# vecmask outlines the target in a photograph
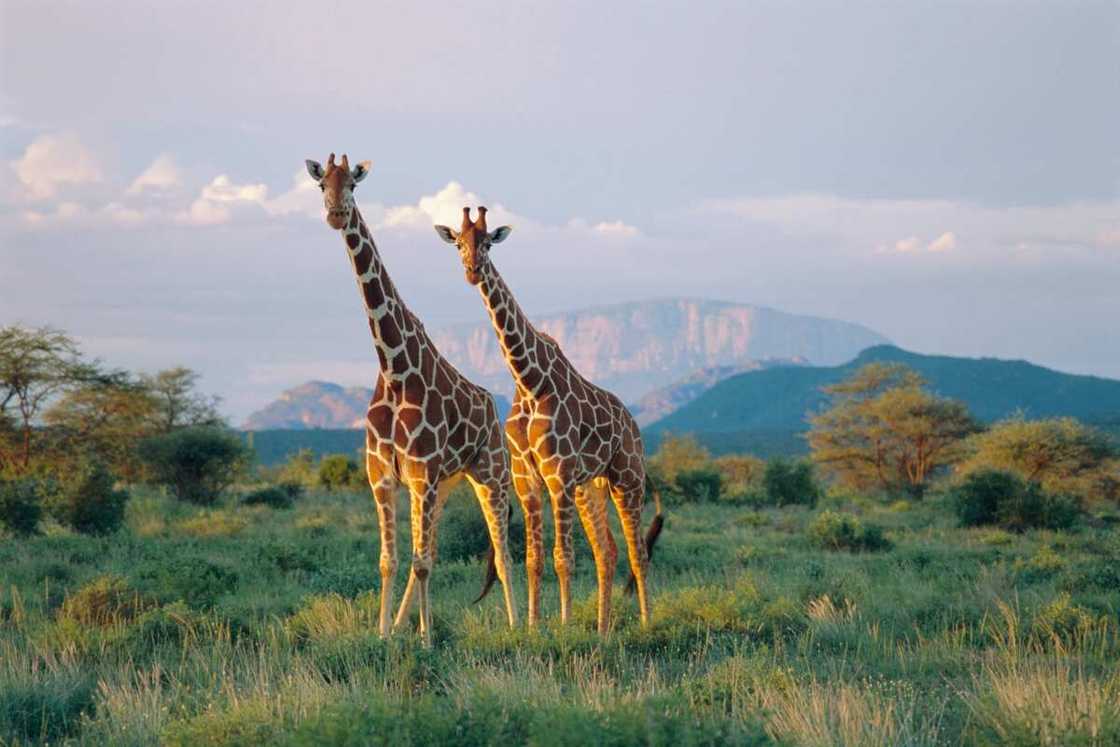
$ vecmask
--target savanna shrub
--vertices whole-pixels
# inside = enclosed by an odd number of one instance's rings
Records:
[[[777,506],[798,505],[815,506],[821,494],[821,489],[817,481],[812,465],[804,460],[792,462],[779,458],[768,460],[763,476],[763,489],[766,503]]]
[[[437,552],[439,561],[466,561],[478,558],[484,555],[491,544],[487,526],[481,510],[473,495],[464,490],[457,490],[449,497],[437,530]]]
[[[720,499],[723,489],[723,476],[715,469],[705,467],[678,472],[675,479],[676,488],[686,501],[695,502],[715,501]]]
[[[826,510],[819,514],[808,527],[807,534],[812,544],[823,549],[832,550],[866,551],[871,552],[891,549],[891,542],[884,536],[882,527],[871,524],[865,525],[854,515]]]
[[[322,458],[319,465],[318,474],[318,482],[329,490],[338,490],[360,484],[361,476],[358,466],[352,459],[344,454],[332,454]]]
[[[1062,529],[1070,527],[1076,519],[1079,509],[1075,501],[1067,497],[1047,494],[1037,483],[1029,483],[1013,473],[999,470],[982,470],[970,473],[952,493],[953,505],[962,526],[998,525],[1016,531],[1032,528]]]
[[[84,461],[75,466],[72,473],[58,485],[56,493],[51,499],[51,511],[58,521],[80,533],[94,535],[110,534],[120,529],[124,522],[125,507],[130,496],[126,491],[115,489],[113,477],[104,465],[96,461]]]
[[[266,505],[278,509],[291,508],[295,502],[303,493],[303,485],[296,483],[283,483],[278,485],[265,487],[246,494],[241,500],[242,504],[253,505]]]
[[[134,576],[139,587],[145,589],[169,602],[179,600],[196,609],[211,609],[219,598],[235,590],[239,582],[239,576],[236,571],[200,557],[190,556],[175,556],[160,562],[154,562],[140,569]]]
[[[85,625],[106,626],[124,622],[130,622],[155,605],[154,601],[129,586],[125,580],[117,576],[107,575],[97,578],[87,583],[65,599],[58,612],[59,619],[69,620]]]
[[[221,429],[203,427],[183,429],[147,439],[139,444],[140,457],[147,465],[156,483],[169,487],[176,498],[201,505],[210,505],[217,501],[223,491],[231,485],[248,461],[248,452],[238,437]]]
[[[0,480],[0,524],[13,534],[19,536],[27,536],[36,533],[43,511],[37,484],[30,480]]]

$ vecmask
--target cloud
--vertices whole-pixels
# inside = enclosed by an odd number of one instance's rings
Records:
[[[165,190],[179,186],[181,182],[179,170],[171,155],[166,153],[158,156],[146,170],[135,179],[126,191],[127,194],[134,195],[139,194],[148,189]]]
[[[264,207],[267,201],[268,187],[264,184],[236,184],[225,174],[216,177],[201,189],[200,196],[184,211],[177,214],[176,220],[181,223],[201,226],[214,225],[230,222],[233,216],[232,206],[239,204],[254,204]]]
[[[458,228],[461,224],[463,207],[468,206],[472,208],[472,215],[477,216],[473,208],[480,206],[488,206],[487,223],[492,228],[500,225],[526,222],[498,203],[491,204],[475,193],[467,190],[458,181],[451,181],[433,195],[422,196],[415,205],[409,205],[384,208],[383,212],[376,224],[384,227],[397,228],[405,227],[430,229],[432,225],[440,224]]]
[[[294,174],[291,188],[286,192],[275,198],[264,203],[264,207],[271,215],[302,215],[315,218],[323,217],[323,203],[316,182],[310,178],[305,168],[300,167]]]
[[[12,164],[20,181],[27,189],[27,193],[33,200],[42,200],[54,197],[61,185],[78,185],[102,181],[102,176],[100,167],[93,153],[72,134],[46,134],[38,137],[27,146],[23,156]]]
[[[957,247],[957,238],[955,233],[951,232],[945,232],[928,244],[926,248],[928,252],[941,252],[953,250]]]
[[[693,214],[707,221],[729,221],[738,231],[748,226],[767,228],[784,237],[816,240],[825,252],[836,254],[915,253],[949,253],[960,247],[960,235],[967,235],[969,251],[998,253],[1019,248],[1046,250],[1104,250],[1120,246],[1120,200],[1000,208],[947,200],[850,199],[827,195],[806,194],[781,197],[714,200],[701,203]]]

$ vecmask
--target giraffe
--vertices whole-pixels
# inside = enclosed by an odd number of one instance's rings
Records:
[[[644,538],[640,524],[646,487],[653,484],[646,475],[641,434],[631,414],[615,395],[587,381],[576,370],[553,338],[534,329],[490,259],[490,246],[504,240],[512,229],[505,225],[488,234],[485,207],[478,207],[478,221],[471,220],[469,207],[465,207],[460,231],[437,225],[436,231],[446,242],[457,246],[468,283],[478,287],[516,386],[515,399],[505,427],[511,451],[514,485],[526,517],[526,561],[528,576],[530,626],[538,620],[542,546],[540,489],[543,483],[551,498],[555,533],[553,558],[559,582],[562,623],[570,618],[570,573],[573,565],[572,536],[573,513],[578,513],[593,549],[598,577],[598,633],[608,633],[613,578],[617,561],[617,550],[607,522],[607,494],[612,498],[624,532],[632,574],[631,583],[637,589],[642,625],[649,625],[650,611],[646,580],[649,556],[663,523],[660,495],[654,490],[656,515]]]
[[[407,620],[414,597],[419,597],[419,630],[424,644],[430,646],[432,621],[428,587],[436,552],[436,527],[451,487],[464,476],[472,485],[486,520],[498,576],[504,588],[506,611],[511,628],[517,623],[507,542],[511,479],[508,454],[494,400],[487,391],[465,379],[436,349],[421,323],[404,304],[383,265],[379,252],[354,200],[354,187],[370,172],[369,160],[350,169],[346,154],[337,166],[332,152],[325,168],[308,159],[306,169],[322,190],[328,225],[342,234],[357,280],[381,368],[366,418],[366,458],[368,477],[379,516],[381,580],[379,630],[382,638],[389,636],[395,574],[397,570],[395,489],[399,483],[407,486],[411,499],[412,565],[394,627],[400,627]]]

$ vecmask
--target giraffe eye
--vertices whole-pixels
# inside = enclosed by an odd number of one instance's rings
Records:
[[[325,185],[321,183],[319,184],[321,192],[325,192]]]

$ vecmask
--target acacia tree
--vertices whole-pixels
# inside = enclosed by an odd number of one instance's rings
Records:
[[[155,403],[153,422],[157,432],[167,433],[182,427],[223,425],[223,421],[218,411],[218,398],[201,394],[195,389],[200,375],[189,368],[179,366],[141,377],[141,382]]]
[[[892,493],[903,492],[920,497],[937,471],[961,458],[963,441],[980,428],[963,403],[935,396],[927,390],[925,380],[909,367],[895,363],[872,363],[860,369],[847,380],[824,388],[832,400],[828,409],[810,418],[811,428],[808,437],[813,459],[824,472],[849,487],[857,489],[879,488]]]
[[[997,469],[1011,472],[1049,492],[1069,495],[1084,499],[1116,499],[1120,494],[1120,449],[1106,434],[1069,417],[1029,420],[1020,415],[1016,415],[971,438],[968,444],[970,455],[957,469],[962,476],[986,469]]]
[[[117,380],[86,382],[70,388],[45,412],[43,420],[51,429],[53,438],[69,452],[93,455],[107,466],[118,476],[132,483],[139,479],[141,465],[135,449],[140,440],[157,432],[154,425],[158,415],[158,404],[154,396],[139,382],[123,376]]]
[[[0,328],[0,427],[7,426],[9,438],[0,438],[0,468],[11,467],[26,469],[31,461],[33,435],[38,418],[51,399],[76,384],[100,380],[109,382],[116,374],[103,372],[97,364],[84,361],[75,342],[61,331],[48,327],[34,329],[13,325]]]

